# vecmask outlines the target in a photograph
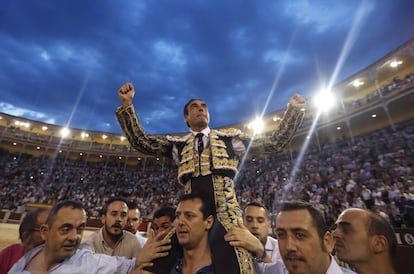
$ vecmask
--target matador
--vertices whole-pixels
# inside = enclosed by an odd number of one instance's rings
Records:
[[[210,117],[207,105],[202,99],[191,99],[184,107],[184,120],[191,131],[185,136],[166,136],[146,134],[139,120],[132,102],[135,92],[132,83],[126,83],[117,91],[122,104],[116,111],[117,118],[131,146],[138,151],[148,155],[172,158],[178,166],[178,180],[184,187],[184,193],[198,193],[207,198],[216,207],[216,220],[209,237],[212,253],[213,262],[216,273],[237,274],[253,274],[252,254],[242,248],[230,246],[224,239],[225,233],[233,226],[238,225],[237,221],[242,215],[236,196],[234,185],[234,179],[238,170],[238,164],[249,145],[253,150],[270,153],[280,152],[290,141],[304,117],[305,99],[299,94],[292,95],[285,112],[276,130],[268,137],[255,140],[252,136],[233,128],[223,129],[211,129],[209,125]]]

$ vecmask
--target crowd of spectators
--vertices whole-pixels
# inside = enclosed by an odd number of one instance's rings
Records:
[[[343,116],[344,114],[352,112],[360,108],[366,107],[369,104],[382,99],[382,98],[386,97],[392,93],[395,94],[402,91],[406,90],[414,85],[414,73],[410,72],[402,79],[398,76],[396,76],[383,86],[379,87],[375,90],[361,97],[346,101],[342,99],[343,101],[343,107],[341,107],[331,110],[331,114],[330,117]],[[314,112],[310,112],[305,118],[302,123],[300,127],[305,128],[309,127],[312,123],[314,118],[312,114],[310,114]]]
[[[324,145],[320,149],[316,146],[308,147],[301,161],[298,157],[299,152],[291,159],[290,155],[278,155],[265,158],[257,158],[245,164],[239,176],[237,190],[240,203],[243,205],[253,200],[262,201],[272,213],[276,213],[278,202],[287,200],[300,199],[309,201],[324,212],[327,222],[331,225],[341,211],[349,207],[355,207],[368,208],[379,213],[390,220],[397,227],[405,226],[414,227],[414,175],[413,171],[414,131],[414,119],[396,126],[394,131],[390,128],[384,129],[354,138],[354,142],[348,139]]]
[[[365,106],[371,102],[377,100],[382,97],[387,95],[394,91],[398,91],[414,83],[414,73],[408,73],[402,80],[397,76],[395,77],[382,87],[378,88],[375,92],[368,94],[361,98],[354,100],[350,102],[346,103],[345,107],[349,110],[355,109],[360,107]]]
[[[0,190],[0,208],[18,211],[23,211],[26,203],[54,204],[57,200],[68,199],[74,199],[82,202],[89,210],[88,215],[93,216],[98,216],[103,204],[110,198],[114,196],[123,196],[135,201],[139,204],[144,214],[148,214],[163,204],[174,204],[177,197],[176,173],[171,169],[154,169],[150,172],[137,171],[135,167],[120,168],[116,165],[105,165],[101,163],[90,163],[86,165],[78,161],[58,159],[52,159],[45,157],[35,157],[25,154],[12,154],[2,150],[0,154]]]
[[[413,171],[414,131],[414,120],[394,126],[395,131],[390,127],[369,134],[324,145],[320,148],[316,146],[308,146],[301,161],[298,152],[294,154],[280,154],[272,156],[249,157],[241,164],[236,183],[237,196],[242,207],[251,201],[262,201],[274,216],[279,202],[294,199],[308,200],[324,212],[327,222],[331,225],[342,210],[349,207],[366,207],[377,212],[390,220],[395,227],[414,227],[414,175]],[[120,168],[116,165],[105,165],[97,163],[81,164],[77,161],[65,160],[59,158],[37,157],[25,154],[16,154],[0,150],[0,208],[23,212],[27,203],[52,204],[61,199],[73,199],[81,201],[88,209],[89,216],[98,216],[102,207],[108,199],[114,196],[124,196],[138,204],[144,216],[149,216],[160,206],[176,204],[176,200],[182,191],[176,179],[176,168],[148,167],[145,172],[134,167]]]

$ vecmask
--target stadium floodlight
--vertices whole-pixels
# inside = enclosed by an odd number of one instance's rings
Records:
[[[30,127],[30,123],[26,122],[16,121],[14,123],[16,126],[28,128]]]
[[[391,62],[390,63],[390,67],[395,68],[403,63],[401,60],[395,60]]]
[[[358,88],[360,86],[364,85],[364,82],[362,80],[358,79],[356,81],[355,79],[352,83],[354,87]]]
[[[123,136],[122,137],[121,135],[120,139],[122,142],[127,138]]]
[[[263,130],[264,124],[263,120],[259,117],[255,117],[257,118],[249,124],[248,127],[248,128],[253,130],[254,134],[260,133]]]
[[[273,119],[274,122],[276,122],[282,119],[282,118],[278,116],[274,116]]]
[[[107,139],[109,137],[107,135],[103,134],[102,137],[103,140]]]
[[[63,138],[67,137],[70,133],[70,130],[66,127],[65,127],[60,130],[60,134]]]
[[[86,132],[81,132],[81,138],[84,139],[89,137],[89,134]]]
[[[46,126],[42,126],[41,130],[42,128],[42,131],[45,131],[49,128]]]
[[[335,104],[335,99],[333,95],[330,91],[326,90],[324,90],[320,92],[314,97],[313,102],[317,109],[321,112],[328,112]]]

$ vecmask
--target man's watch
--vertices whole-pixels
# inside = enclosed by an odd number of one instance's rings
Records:
[[[258,255],[253,256],[253,260],[257,262],[263,262],[266,256],[266,251],[264,248],[263,254],[260,256],[256,256]]]

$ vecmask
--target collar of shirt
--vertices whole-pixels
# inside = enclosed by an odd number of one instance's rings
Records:
[[[272,238],[270,237],[272,236],[267,236],[265,246],[264,246],[266,251],[272,251],[278,248],[277,244],[278,244],[276,239]]]
[[[213,264],[205,266],[198,270],[197,271],[195,274],[215,274],[215,269]],[[182,268],[182,258],[179,258],[177,262],[173,268],[170,272],[170,274],[181,274],[183,273]]]
[[[191,130],[192,134],[195,136],[199,133],[203,133],[204,137],[207,137],[211,131],[212,130],[208,127],[207,127],[200,132],[196,132]]]
[[[331,262],[326,272],[326,274],[357,274],[354,272],[350,269],[343,268],[339,266],[334,257],[330,255],[330,258]]]

